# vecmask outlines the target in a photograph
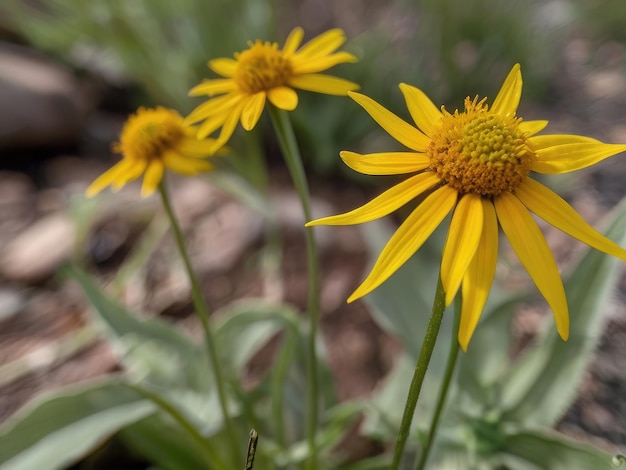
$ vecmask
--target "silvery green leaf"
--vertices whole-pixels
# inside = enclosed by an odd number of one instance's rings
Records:
[[[523,460],[539,469],[562,470],[610,470],[615,468],[612,463],[613,455],[591,445],[572,440],[561,434],[546,430],[527,430],[509,431],[499,452],[504,455],[508,454]]]
[[[535,425],[552,426],[563,414],[574,398],[583,374],[593,357],[593,351],[602,332],[611,292],[616,280],[621,262],[615,258],[590,248],[581,260],[565,285],[570,309],[570,337],[566,343],[560,339],[550,317],[546,329],[533,346],[511,369],[503,384],[502,401],[506,408],[505,419]],[[613,221],[606,233],[607,237],[623,244],[626,240],[626,203],[619,208]]]
[[[44,397],[16,414],[0,430],[0,470],[41,470],[62,468],[78,460],[103,442],[117,431],[154,413],[155,409],[153,403],[134,392],[117,379],[109,379],[100,382],[68,388]]]

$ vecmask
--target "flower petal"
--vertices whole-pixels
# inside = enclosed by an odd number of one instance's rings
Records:
[[[225,77],[234,77],[235,73],[239,63],[235,60],[230,58],[216,58],[218,59],[213,59],[208,62],[208,66],[216,73]]]
[[[557,329],[562,339],[567,341],[569,334],[569,321],[567,300],[556,262],[544,237],[533,218],[520,201],[512,193],[504,192],[494,199],[495,206],[497,215],[503,230],[520,261],[529,274],[535,284],[550,306],[553,312]]]
[[[483,207],[483,226],[479,243],[473,258],[463,279],[462,286],[462,304],[458,338],[461,348],[466,351],[486,303],[496,271],[498,251],[498,225],[494,205],[489,201],[481,198],[481,203]]]
[[[559,174],[579,170],[593,165],[605,159],[620,153],[626,151],[626,145],[622,144],[606,144],[601,142],[595,143],[578,143],[559,145],[542,149],[536,151],[536,159],[533,163],[531,170],[543,174]]]
[[[96,195],[119,178],[119,176],[125,173],[131,165],[131,162],[127,159],[123,159],[103,173],[94,180],[86,190],[86,197],[90,198]]]
[[[428,172],[416,175],[394,186],[362,206],[346,213],[327,217],[308,222],[305,226],[324,225],[348,225],[368,222],[387,215],[405,204],[412,199],[429,189],[441,180],[433,173]]]
[[[412,126],[394,114],[372,99],[362,94],[349,91],[348,95],[366,110],[375,121],[396,140],[411,149],[420,152],[425,151],[430,142],[430,138],[423,134],[416,128]]]
[[[369,293],[386,280],[419,249],[455,205],[458,194],[456,190],[446,185],[440,188],[427,197],[407,218],[396,231],[382,251],[368,276],[347,300],[351,302]]]
[[[522,121],[519,126],[519,129],[524,132],[531,136],[539,132],[545,128],[548,124],[548,120],[534,120],[530,121]]]
[[[285,42],[283,49],[283,54],[290,55],[294,53],[300,45],[304,35],[304,30],[300,27],[295,27],[289,34]]]
[[[535,151],[544,150],[556,146],[568,144],[591,143],[601,143],[599,140],[584,136],[563,134],[549,134],[547,135],[534,136],[528,139],[529,146]]]
[[[222,129],[212,149],[212,153],[213,153],[223,146],[229,140],[233,133],[240,118],[243,108],[247,102],[244,100],[234,108],[226,118],[222,127]]]
[[[261,91],[251,96],[243,108],[240,119],[243,128],[248,131],[252,130],[257,123],[263,111],[266,99],[266,91]]]
[[[504,116],[509,115],[514,115],[518,107],[521,96],[523,82],[519,64],[515,64],[505,80],[491,108],[491,111]]]
[[[345,42],[346,38],[343,30],[337,28],[328,31],[312,39],[304,45],[296,52],[295,57],[310,58],[329,54],[333,52]]]
[[[363,174],[372,175],[393,175],[410,173],[426,169],[430,163],[430,158],[423,153],[409,152],[390,152],[366,154],[364,155],[348,151],[341,151],[340,156],[345,164],[354,170]]]
[[[626,262],[626,251],[616,244],[596,231],[563,199],[545,186],[534,180],[528,178],[516,188],[515,194],[522,203],[531,211],[544,220],[560,230],[596,249],[616,257]]]
[[[399,86],[404,96],[408,109],[417,127],[424,132],[427,136],[432,137],[433,134],[439,127],[442,114],[440,111],[426,95],[423,91],[415,87],[402,83]]]
[[[188,92],[188,96],[197,96],[208,95],[210,96],[229,92],[238,88],[235,81],[229,78],[224,79],[218,79],[206,80],[194,87]]]
[[[483,208],[480,195],[469,193],[461,197],[453,213],[447,238],[444,248],[441,266],[441,280],[446,295],[445,300],[446,306],[450,305],[460,287],[462,280],[475,253],[480,239],[483,226]]]
[[[192,176],[202,172],[208,171],[213,167],[208,161],[195,158],[186,158],[174,152],[168,152],[163,157],[164,166],[170,170],[183,175]]]
[[[148,164],[148,161],[141,159],[143,160],[134,160],[130,161],[126,168],[124,172],[120,173],[114,181],[112,181],[111,186],[113,191],[116,192],[128,183],[140,177],[145,170]]]
[[[195,108],[189,115],[184,118],[183,123],[185,125],[189,125],[218,114],[223,113],[227,114],[235,106],[246,96],[240,93],[231,93],[224,96],[209,99]]]
[[[227,114],[223,114],[211,117],[202,123],[198,129],[197,134],[197,139],[203,139],[223,125],[228,116]]]
[[[278,108],[288,111],[294,110],[297,106],[298,102],[298,96],[296,92],[291,88],[284,86],[279,87],[275,87],[268,91],[268,97],[271,103]]]
[[[288,85],[304,90],[316,92],[325,94],[342,96],[353,90],[359,89],[359,85],[353,82],[340,78],[322,74],[307,74],[299,76],[295,76],[289,79]]]
[[[344,63],[353,63],[358,61],[357,57],[347,52],[339,52],[337,53],[313,59],[309,59],[301,61],[296,60],[292,60],[292,72],[296,75],[306,74],[318,72],[328,69],[336,65]]]
[[[147,197],[154,193],[154,192],[163,178],[164,169],[164,165],[162,160],[158,159],[153,159],[147,167],[144,176],[144,178],[141,190],[141,197]]]
[[[213,147],[215,143],[215,139],[198,139],[194,137],[197,133],[197,128],[191,128],[194,132],[193,137],[185,138],[180,144],[178,148],[179,151],[182,155],[193,158],[203,158],[211,155],[210,151]]]

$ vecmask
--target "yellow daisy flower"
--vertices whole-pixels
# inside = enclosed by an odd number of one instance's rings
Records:
[[[184,175],[194,175],[211,169],[213,165],[201,158],[211,155],[216,139],[197,140],[197,128],[185,125],[181,116],[175,111],[161,107],[151,109],[141,108],[127,119],[120,136],[120,142],[113,145],[113,150],[123,156],[122,160],[97,178],[86,190],[87,197],[92,197],[108,186],[112,186],[113,190],[118,190],[130,182],[144,175],[141,191],[142,198],[151,195],[156,189],[162,179],[165,168]]]
[[[516,113],[522,90],[522,78],[519,64],[513,67],[492,105],[483,100],[466,98],[464,111],[447,112],[443,106],[440,111],[421,90],[406,84],[399,84],[416,127],[404,121],[367,96],[356,93],[349,94],[386,132],[412,151],[379,153],[363,155],[346,151],[340,153],[343,161],[354,170],[369,175],[415,174],[364,205],[350,212],[313,221],[307,225],[345,225],[363,223],[385,216],[418,196],[426,197],[400,226],[384,248],[368,276],[349,298],[348,303],[368,294],[387,279],[416,252],[448,214],[453,212],[441,262],[441,279],[449,306],[460,287],[463,297],[459,341],[465,351],[487,299],[495,273],[498,247],[498,224],[502,228],[514,251],[553,311],[558,332],[565,341],[569,333],[568,306],[556,262],[530,211],[552,225],[594,248],[626,261],[626,251],[594,230],[571,206],[545,186],[531,178],[531,173],[558,174],[581,169],[626,150],[626,145],[607,144],[591,138],[573,135],[535,135],[547,125],[547,121],[523,121]]]
[[[298,96],[294,88],[333,95],[346,95],[348,91],[359,89],[358,85],[347,80],[318,73],[338,64],[357,61],[356,57],[346,52],[335,52],[346,40],[344,32],[339,29],[330,30],[311,40],[299,48],[304,34],[303,29],[298,27],[291,31],[282,49],[275,43],[257,41],[248,43],[249,49],[234,54],[234,58],[220,58],[209,61],[208,65],[215,72],[225,78],[207,80],[190,90],[189,96],[222,96],[210,99],[198,107],[185,119],[186,124],[204,121],[199,127],[198,137],[203,138],[221,127],[217,145],[223,145],[233,133],[239,120],[245,130],[252,130],[260,118],[267,98],[277,108],[289,111],[295,109],[298,103]]]

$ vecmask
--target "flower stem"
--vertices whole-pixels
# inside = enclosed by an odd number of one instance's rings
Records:
[[[208,307],[203,297],[198,280],[192,267],[180,226],[173,210],[165,183],[161,181],[159,185],[159,190],[164,208],[170,221],[175,240],[189,278],[191,286],[192,298],[195,309],[203,329],[208,356],[213,371],[218,393],[218,397],[226,430],[231,446],[233,464],[238,464],[240,459],[238,442],[233,422],[228,409],[225,384],[217,351],[215,338],[210,324]]]
[[[174,406],[161,396],[143,387],[136,384],[126,383],[128,387],[140,395],[145,397],[154,403],[164,411],[186,431],[189,435],[206,453],[212,465],[217,465],[218,468],[228,468],[210,444],[208,440],[198,431],[196,427],[187,420]]]
[[[309,330],[307,362],[308,407],[306,435],[309,451],[309,456],[307,462],[307,470],[313,470],[317,469],[317,450],[315,440],[318,422],[318,387],[316,341],[320,311],[319,272],[319,263],[313,227],[306,227],[305,232],[306,248],[308,268],[308,300]],[[275,130],[281,150],[300,200],[306,221],[312,220],[311,214],[309,190],[304,169],[292,126],[287,113],[269,104],[269,110],[273,126]]]
[[[439,277],[437,286],[431,315],[410,386],[396,443],[391,470],[398,470],[400,462],[409,433],[411,424],[424,379],[434,348],[445,310],[445,293]]]
[[[444,376],[439,395],[435,411],[432,418],[426,443],[424,444],[416,470],[423,470],[427,463],[429,454],[433,444],[438,427],[440,417],[444,407],[452,377],[453,377],[459,350],[458,335],[458,331],[460,322],[461,306],[460,296],[456,298],[455,305],[455,313],[453,331],[451,338],[450,348]]]

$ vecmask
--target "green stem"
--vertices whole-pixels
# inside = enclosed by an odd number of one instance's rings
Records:
[[[164,208],[170,221],[174,237],[190,281],[193,303],[204,333],[208,357],[212,368],[217,389],[219,402],[223,417],[225,426],[230,442],[233,460],[233,464],[237,464],[240,459],[238,442],[233,422],[228,409],[224,380],[213,332],[210,324],[208,307],[203,297],[199,283],[192,266],[186,247],[184,238],[171,204],[167,189],[164,180],[159,185],[159,190]]]
[[[317,470],[317,450],[315,440],[318,422],[318,390],[316,340],[320,311],[319,264],[313,227],[306,227],[305,234],[308,269],[308,299],[309,329],[307,363],[308,406],[306,434],[309,451],[307,463],[307,470]],[[312,220],[308,185],[295,135],[287,113],[269,104],[269,111],[282,153],[301,203],[306,221]]]
[[[429,434],[418,461],[417,470],[423,470],[427,462],[430,451],[432,447],[439,423],[440,417],[444,407],[452,377],[453,377],[459,350],[458,335],[458,331],[460,322],[461,308],[460,296],[456,298],[455,305],[455,313],[453,331],[451,338],[450,348],[444,376],[436,407],[429,429]]]
[[[424,379],[433,352],[445,309],[445,294],[439,277],[432,310],[424,339],[410,386],[397,439],[391,470],[398,470],[400,462],[409,433],[411,424]]]
[[[212,466],[217,466],[217,468],[228,468],[210,444],[208,440],[198,431],[196,427],[187,420],[177,409],[161,396],[151,391],[136,384],[132,384],[128,383],[127,386],[140,395],[145,397],[157,405],[164,411],[189,434],[190,437],[205,450],[207,455],[212,462]]]

